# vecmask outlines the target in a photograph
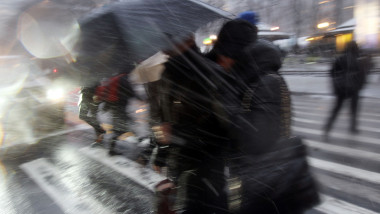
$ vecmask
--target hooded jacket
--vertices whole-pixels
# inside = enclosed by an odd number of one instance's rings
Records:
[[[232,121],[231,136],[236,147],[235,152],[231,159],[231,169],[232,173],[239,176],[242,181],[242,195],[249,200],[243,200],[240,213],[297,213],[313,206],[319,202],[318,193],[314,182],[308,170],[308,166],[305,157],[305,152],[298,149],[303,147],[288,147],[290,135],[291,117],[291,108],[290,93],[286,83],[278,72],[281,66],[281,55],[277,47],[265,40],[259,40],[251,47],[250,52],[253,59],[250,65],[238,65],[234,71],[238,84],[238,100],[242,103],[237,103],[240,107],[231,115]]]
[[[226,110],[231,118],[231,135],[236,143],[235,145],[238,150],[239,155],[248,156],[262,154],[270,151],[272,146],[282,138],[288,138],[290,135],[290,94],[285,82],[278,72],[281,66],[281,56],[279,50],[269,42],[264,40],[259,40],[251,46],[249,54],[251,58],[251,62],[239,61],[231,72],[229,83],[234,86],[235,91],[221,89],[221,92],[225,98],[224,102],[226,106]]]

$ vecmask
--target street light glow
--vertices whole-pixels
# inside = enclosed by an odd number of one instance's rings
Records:
[[[316,26],[319,28],[325,28],[329,26],[329,23],[328,22],[324,22],[319,24]]]
[[[277,25],[276,27],[273,27],[269,30],[273,31],[278,30],[280,29]]]
[[[217,40],[217,36],[215,35],[210,35],[209,39],[210,38],[212,40]]]
[[[203,40],[203,44],[206,45],[211,45],[212,44],[212,40],[209,38],[207,38]]]
[[[329,0],[327,1],[322,1],[317,4],[324,4],[330,2]]]

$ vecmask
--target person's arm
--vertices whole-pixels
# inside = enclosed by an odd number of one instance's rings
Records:
[[[279,81],[273,77],[267,76],[261,83],[256,86],[250,100],[248,109],[241,115],[237,119],[238,128],[236,136],[240,145],[240,149],[245,153],[252,154],[261,154],[271,150],[274,145],[279,139],[281,135],[281,91]]]

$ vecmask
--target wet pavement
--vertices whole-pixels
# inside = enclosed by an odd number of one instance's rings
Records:
[[[131,138],[119,141],[119,148],[124,149],[124,156],[109,157],[106,148],[89,148],[94,139],[94,133],[88,125],[77,119],[76,92],[73,92],[67,108],[66,126],[64,130],[53,133],[33,144],[21,144],[1,149],[0,162],[1,175],[0,192],[0,205],[3,209],[1,213],[34,213],[38,214],[43,213],[49,214],[56,213],[133,213],[144,214],[153,212],[154,202],[154,195],[151,187],[162,178],[152,172],[150,167],[144,168],[134,162],[138,143]],[[323,141],[321,129],[333,102],[332,97],[327,95],[311,94],[298,94],[293,94],[293,133],[304,137],[309,151],[309,163],[321,188],[322,204],[309,212],[309,213],[364,213],[371,214],[380,209],[380,167],[380,145],[378,140],[380,136],[380,104],[376,98],[363,98],[360,117],[359,134],[354,136],[347,131],[349,116],[348,109],[344,109],[333,130],[329,142]],[[145,124],[148,111],[136,111],[145,105],[137,101],[128,110],[135,115],[135,120]],[[147,125],[141,125],[138,129],[142,133],[147,133]],[[100,115],[101,120],[107,121],[107,115]]]

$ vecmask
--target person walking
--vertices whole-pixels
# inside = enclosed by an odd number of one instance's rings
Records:
[[[233,151],[229,159],[229,166],[232,177],[237,177],[241,184],[240,193],[234,196],[240,198],[233,203],[240,205],[231,207],[231,212],[241,214],[255,213],[278,214],[299,214],[310,208],[319,202],[316,186],[309,172],[304,153],[300,152],[292,152],[294,148],[287,145],[291,134],[291,106],[290,93],[286,83],[278,72],[281,66],[281,54],[277,48],[269,42],[264,40],[258,40],[236,48],[242,44],[245,35],[240,29],[252,24],[240,18],[226,23],[222,28],[215,45],[209,56],[221,65],[229,75],[228,81],[221,85],[219,92],[230,120],[229,136],[233,145]],[[233,91],[228,87],[233,85]]]
[[[357,117],[359,106],[359,94],[365,83],[367,74],[369,70],[368,66],[366,65],[371,63],[366,62],[365,58],[360,58],[359,47],[355,41],[350,41],[352,42],[347,43],[344,53],[335,60],[330,71],[330,75],[332,82],[333,92],[335,96],[335,102],[334,106],[331,111],[330,115],[324,127],[324,136],[325,140],[328,140],[328,135],[332,128],[333,124],[336,119],[341,108],[345,100],[350,100],[350,110],[351,112],[350,125],[349,129],[351,133],[355,134],[359,132],[357,122]]]
[[[110,79],[106,87],[105,92],[105,98],[103,98],[105,103],[105,111],[109,111],[111,115],[112,119],[112,129],[113,135],[110,143],[109,152],[109,156],[119,155],[123,154],[116,150],[116,144],[120,136],[125,133],[131,131],[132,121],[131,117],[127,114],[127,107],[131,98],[136,97],[140,99],[135,93],[129,80],[129,77],[127,73],[123,73],[115,76]]]
[[[81,95],[79,103],[79,117],[80,119],[85,121],[86,122],[91,126],[92,126],[95,131],[96,139],[93,145],[93,146],[100,145],[102,144],[103,138],[106,131],[101,127],[99,122],[97,118],[97,114],[99,110],[99,103],[94,100],[94,97],[97,86],[97,84],[96,84],[92,86],[82,86],[80,92]]]
[[[205,58],[195,44],[194,36],[190,36],[181,43],[176,43],[174,49],[165,51],[170,57],[160,80],[160,125],[154,128],[154,132],[160,148],[154,162],[156,170],[160,166],[168,166],[168,176],[176,186],[176,196],[171,209],[184,214],[197,213],[210,214],[214,213],[219,214],[228,213],[226,183],[224,172],[225,162],[225,149],[229,141],[225,134],[226,132],[218,117],[215,105],[215,87],[212,76],[221,71],[218,65]]]

